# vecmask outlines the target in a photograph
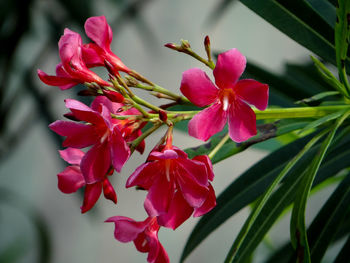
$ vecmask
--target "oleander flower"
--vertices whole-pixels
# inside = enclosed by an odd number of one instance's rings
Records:
[[[80,188],[85,187],[83,204],[81,208],[81,212],[84,213],[91,209],[95,204],[103,191],[105,198],[117,203],[117,196],[115,192],[113,187],[109,181],[107,176],[112,175],[113,170],[106,174],[103,180],[92,184],[86,184],[84,177],[80,169],[80,164],[83,157],[85,153],[79,149],[67,148],[67,149],[59,151],[61,157],[67,162],[72,165],[65,168],[66,169],[57,175],[58,179],[58,187],[61,192],[68,194],[76,192]]]
[[[206,199],[202,205],[198,207],[191,207],[188,203],[183,196],[180,191],[175,192],[169,208],[167,212],[158,216],[158,223],[162,226],[170,228],[174,230],[190,217],[193,214],[194,217],[198,217],[203,215],[207,213],[213,209],[216,205],[216,198],[215,191],[209,181],[208,186],[209,191]],[[209,180],[212,181],[214,178],[213,168],[210,159],[205,154],[200,156],[196,156],[191,160],[199,162],[205,165]]]
[[[161,225],[175,229],[180,225],[195,211],[195,216],[199,216],[211,210],[216,205],[215,193],[209,182],[213,177],[212,168],[209,158],[205,157],[198,157],[192,160],[188,158],[186,153],[171,144],[171,139],[168,138],[166,145],[159,146],[151,152],[146,162],[137,168],[133,174],[127,180],[126,187],[138,186],[148,191],[144,206],[149,216],[158,216]]]
[[[68,89],[80,83],[96,83],[101,86],[111,86],[111,84],[107,82],[100,78],[97,74],[92,71],[88,69],[83,60],[82,55],[82,41],[81,36],[77,33],[66,28],[64,31],[64,34],[60,39],[58,44],[59,48],[59,54],[61,59],[61,63],[56,66],[56,76],[52,76],[48,75],[44,72],[38,69],[38,75],[41,81],[48,85],[55,86],[59,86],[63,90]]]
[[[149,217],[144,221],[138,222],[133,220],[133,219],[121,216],[115,216],[106,220],[105,222],[112,222],[115,224],[115,228],[114,235],[117,240],[124,243],[128,242],[133,241],[137,250],[143,253],[148,253],[147,261],[150,263],[168,263],[169,259],[167,253],[162,245],[158,239],[158,232],[160,227],[157,222],[157,217]]]
[[[214,85],[205,72],[197,68],[187,70],[183,74],[180,91],[194,104],[200,107],[211,105],[194,116],[189,123],[189,134],[194,137],[204,141],[208,140],[210,137],[223,129],[227,121],[229,126],[229,133],[232,140],[236,142],[243,142],[256,134],[256,117],[254,112],[248,104],[254,105],[258,110],[265,110],[268,103],[268,86],[252,79],[245,79],[239,80],[239,78],[244,71],[246,64],[246,58],[236,49],[232,49],[220,54],[219,54],[216,66],[213,71],[216,86]]]
[[[111,28],[108,24],[106,20],[105,16],[89,17],[85,23],[85,29],[86,35],[95,43],[91,43],[83,45],[83,56],[84,60],[88,67],[105,66],[105,61],[107,61],[112,67],[114,74],[119,74],[117,71],[130,72],[129,68],[125,66],[118,56],[117,56],[111,51],[110,47],[113,37],[113,33]]]
[[[92,146],[83,157],[80,166],[81,170],[87,184],[91,184],[102,181],[112,165],[117,172],[120,172],[123,166],[130,156],[130,150],[120,130],[112,121],[110,109],[104,103],[99,103],[103,97],[97,97],[92,104],[91,108],[76,100],[70,99],[65,100],[66,105],[71,111],[71,115],[77,120],[83,122],[77,122],[58,120],[53,123],[48,127],[61,136],[67,136],[63,143],[63,147],[82,148]]]

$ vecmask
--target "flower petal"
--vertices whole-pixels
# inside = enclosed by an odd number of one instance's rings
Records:
[[[213,209],[216,205],[216,199],[215,192],[211,184],[209,184],[209,192],[207,198],[201,207],[195,208],[194,217],[198,217],[203,215],[207,213]]]
[[[80,83],[80,81],[78,81],[68,74],[64,68],[62,63],[58,63],[60,64],[56,65],[56,75],[59,77],[66,78],[70,78],[72,83],[65,85],[60,86],[58,87],[62,90],[65,90],[70,88]]]
[[[204,163],[202,163],[198,161],[187,159],[180,159],[176,160],[177,164],[182,166],[182,170],[183,168],[187,173],[189,175],[194,179],[200,184],[204,186],[208,185],[208,176],[207,169]]]
[[[117,196],[113,187],[109,181],[108,178],[105,178],[103,181],[103,191],[105,198],[110,200],[116,204],[117,202]]]
[[[144,202],[144,207],[147,212],[149,216],[157,216],[168,211],[170,203],[173,198],[174,192],[174,188],[175,186],[172,180],[170,182],[167,180],[167,176],[163,175],[164,176],[158,176],[157,180],[153,182],[153,184],[150,188],[148,192],[147,196]]]
[[[108,24],[106,19],[105,16],[94,16],[96,17],[91,17],[87,19],[84,26],[85,30],[87,36],[103,49],[110,50],[110,45],[112,41],[113,37],[113,34],[111,28]]]
[[[79,82],[76,81],[71,78],[70,78],[55,76],[48,75],[44,72],[39,69],[38,68],[37,73],[41,81],[48,85],[53,86],[59,86],[61,90],[64,90],[72,87],[78,84]]]
[[[245,70],[246,62],[246,58],[236,49],[232,49],[220,54],[219,54],[216,66],[213,72],[215,78],[215,82],[217,86],[221,89],[233,87],[233,85],[237,82],[239,78]]]
[[[204,202],[207,198],[208,192],[209,191],[207,187],[200,184],[190,175],[180,166],[178,166],[176,178],[176,181],[180,188],[184,198],[188,203],[191,206],[195,208],[196,207],[200,207]]]
[[[81,162],[81,170],[87,184],[90,184],[103,181],[107,173],[110,168],[111,162],[111,158],[108,147],[107,142],[102,144],[95,144],[84,156]]]
[[[102,184],[98,182],[99,183],[85,185],[87,186],[85,188],[83,204],[81,208],[81,213],[84,213],[88,211],[95,205],[101,194],[102,190]]]
[[[72,148],[68,148],[64,150],[60,150],[59,153],[62,159],[63,159],[70,164],[75,165],[80,165],[81,160],[83,157],[85,153],[82,151],[78,149]]]
[[[204,141],[208,140],[210,137],[223,129],[226,123],[227,117],[227,112],[222,109],[222,105],[219,103],[214,103],[213,105],[207,108],[195,115],[189,123],[188,128],[189,135]]]
[[[66,107],[70,109],[75,117],[79,120],[85,121],[96,125],[102,126],[106,126],[106,124],[103,118],[99,112],[93,110],[89,107],[83,103],[77,100],[73,99],[65,99],[65,103]]]
[[[267,108],[268,102],[269,92],[269,88],[267,84],[263,84],[255,80],[251,79],[244,79],[239,81],[238,81],[234,88],[234,91],[236,95],[246,102],[253,105],[260,110],[264,110]]]
[[[192,160],[198,161],[203,163],[206,167],[207,169],[208,179],[211,181],[213,181],[214,178],[213,167],[212,163],[210,159],[207,155],[197,155],[199,156],[195,156]]]
[[[82,63],[81,58],[81,51],[82,41],[81,36],[77,33],[67,28],[64,30],[64,34],[60,39],[58,44],[59,46],[59,54],[62,62],[65,67],[70,65],[69,64],[71,63],[76,67],[80,68]]]
[[[100,66],[104,66],[104,62],[103,60],[96,50],[96,44],[92,43],[88,43],[90,44],[84,44],[82,47],[82,57],[84,62],[88,68]]]
[[[170,206],[168,212],[164,214],[158,216],[158,221],[159,225],[171,228],[174,230],[190,217],[193,211],[193,207],[189,206],[187,202],[184,198],[180,191],[177,191],[175,194]]]
[[[183,73],[182,78],[180,90],[191,102],[200,107],[206,106],[214,102],[217,97],[219,89],[214,85],[205,72],[197,68],[193,68],[188,70]]]
[[[136,239],[138,235],[144,231],[148,224],[148,221],[146,220],[142,222],[137,222],[134,220],[130,218],[121,216],[115,216],[107,219],[105,222],[111,222],[115,223],[115,228],[114,235],[117,240],[124,243],[132,241]]]
[[[232,140],[236,142],[242,142],[257,134],[256,127],[256,117],[254,111],[245,103],[237,99],[234,103],[230,108],[229,113],[229,133]]]
[[[93,144],[98,140],[94,127],[90,125],[85,125],[85,124],[68,121],[63,121],[59,120],[49,125],[49,128],[58,134],[62,136],[66,136],[67,137],[63,143],[64,148],[65,147],[84,148]]]
[[[151,263],[155,263],[156,261],[161,248],[161,245],[158,239],[158,233],[154,231],[148,233],[147,238],[149,249],[148,257],[147,258],[147,262]]]
[[[130,156],[130,150],[128,146],[117,127],[114,127],[113,130],[112,134],[110,137],[109,141],[110,153],[112,158],[112,162],[113,166],[117,172],[120,172],[122,168]]]
[[[158,252],[157,257],[154,262],[155,263],[169,263],[170,261],[168,255],[166,251],[162,245],[163,244],[159,243],[159,248]]]
[[[85,185],[85,181],[78,166],[68,166],[66,169],[57,175],[58,179],[58,187],[61,192],[68,194],[75,192],[80,188],[84,186]]]
[[[131,174],[126,183],[126,187],[128,188],[136,185],[141,187],[147,190],[151,187],[155,179],[159,176],[161,176],[162,170],[163,172],[161,165],[157,162],[149,162],[141,165]]]

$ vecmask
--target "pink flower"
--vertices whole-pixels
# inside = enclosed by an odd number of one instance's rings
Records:
[[[187,70],[183,74],[181,85],[181,91],[191,102],[200,107],[210,106],[194,116],[189,123],[189,134],[194,137],[206,141],[213,135],[223,129],[228,118],[229,131],[231,139],[237,142],[245,141],[256,134],[256,117],[254,112],[247,104],[251,104],[260,110],[265,110],[268,103],[268,85],[259,82],[251,79],[238,80],[245,68],[246,64],[246,58],[236,49],[232,49],[220,54],[219,54],[217,63],[213,72],[215,79],[216,87],[211,81],[204,71],[196,68]]]
[[[78,101],[71,99],[66,100],[66,107],[71,110],[71,114],[76,119],[86,123],[66,121],[59,120],[49,125],[50,129],[62,136],[66,136],[63,147],[83,148],[93,145],[82,159],[80,166],[81,170],[87,184],[91,184],[102,181],[110,169],[112,165],[117,172],[120,172],[123,166],[130,156],[130,150],[118,127],[113,122],[111,116],[111,112],[107,105],[100,102],[107,98],[101,97],[97,97],[92,104],[91,108]]]
[[[111,84],[105,81],[92,71],[88,69],[84,62],[82,58],[82,41],[81,36],[77,33],[70,30],[66,28],[64,31],[64,35],[60,38],[60,40],[58,44],[59,48],[59,54],[62,62],[56,66],[56,76],[49,76],[44,72],[39,69],[38,74],[39,77],[45,84],[53,86],[59,86],[63,90],[68,89],[80,83],[84,83],[86,82],[90,83],[94,82],[101,86],[111,86]]]
[[[172,201],[167,212],[158,216],[158,223],[163,226],[170,228],[174,230],[190,217],[193,212],[194,212],[193,216],[196,217],[202,216],[212,210],[216,205],[216,199],[215,192],[211,184],[208,181],[208,185],[209,191],[207,197],[202,205],[194,208],[190,206],[183,196],[179,190],[175,193]],[[214,178],[213,168],[210,159],[205,155],[200,156],[196,156],[191,160],[199,162],[205,165],[209,180],[212,181]]]
[[[127,180],[126,187],[138,186],[149,191],[144,204],[147,213],[151,216],[160,216],[159,224],[175,229],[181,224],[195,211],[195,216],[201,215],[211,210],[215,205],[215,194],[208,180],[213,178],[212,170],[208,169],[211,164],[209,164],[210,160],[197,159],[189,160],[186,153],[179,149],[170,145],[168,143],[152,151],[149,156],[146,163],[139,166],[131,176]]]
[[[111,65],[115,74],[118,74],[118,71],[128,72],[131,70],[124,65],[122,61],[111,51],[110,46],[113,38],[113,34],[111,28],[108,24],[104,15],[97,17],[91,17],[85,21],[85,31],[88,37],[96,43],[91,43],[83,45],[83,56],[84,60],[88,67],[105,66],[105,59]]]
[[[58,179],[58,188],[64,193],[68,194],[76,192],[80,188],[85,186],[84,199],[83,204],[81,208],[81,212],[84,213],[91,209],[95,204],[99,198],[103,190],[105,198],[117,203],[117,196],[112,185],[110,183],[106,174],[104,179],[99,182],[87,185],[80,169],[80,164],[82,159],[84,155],[84,152],[78,149],[70,148],[65,149],[59,152],[62,158],[70,164],[66,169],[57,175]],[[113,171],[107,175],[111,175]]]
[[[147,261],[150,263],[168,263],[169,259],[167,253],[164,248],[161,244],[158,239],[158,232],[160,227],[157,222],[157,217],[148,217],[145,221],[139,222],[134,221],[133,219],[121,216],[115,216],[106,220],[106,222],[111,222],[115,223],[115,228],[114,235],[117,240],[124,243],[128,242],[133,241],[137,250],[143,253],[148,253]]]

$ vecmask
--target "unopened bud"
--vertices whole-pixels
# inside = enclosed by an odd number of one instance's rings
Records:
[[[181,39],[181,47],[185,49],[187,49],[191,48],[191,47],[188,40],[185,40]]]
[[[173,43],[168,43],[164,45],[166,47],[174,50],[178,50],[178,46]]]
[[[103,181],[103,191],[105,198],[110,200],[114,202],[116,205],[117,201],[117,196],[113,187],[107,178]]]
[[[166,112],[162,110],[160,110],[159,113],[159,119],[164,122],[166,122],[168,117]]]
[[[210,39],[208,35],[206,37],[205,35],[204,44],[205,48],[210,47]]]
[[[77,95],[82,96],[95,96],[97,95],[95,91],[96,90],[87,89],[86,90],[82,90],[77,93]]]
[[[115,75],[114,67],[113,66],[110,62],[105,59],[104,62],[106,68],[111,75]]]
[[[207,54],[208,60],[210,62],[212,61],[211,52],[210,43],[210,39],[208,35],[207,35],[204,40],[204,44],[205,50]]]
[[[127,85],[133,87],[137,86],[139,83],[136,79],[130,76],[125,76],[126,82]]]
[[[103,90],[103,93],[110,101],[118,103],[122,103],[124,101],[124,97],[119,93],[115,91],[107,90]]]

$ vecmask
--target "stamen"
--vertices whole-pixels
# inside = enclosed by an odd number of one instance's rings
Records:
[[[225,112],[228,108],[229,103],[228,98],[228,96],[224,96],[223,101],[223,109]]]
[[[165,169],[167,181],[170,182],[170,163],[171,162],[167,161],[165,163]]]
[[[108,129],[105,134],[101,137],[100,142],[101,143],[103,143],[105,141],[109,134],[109,133]]]

